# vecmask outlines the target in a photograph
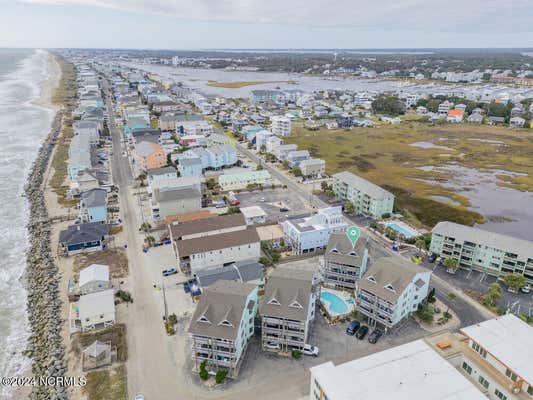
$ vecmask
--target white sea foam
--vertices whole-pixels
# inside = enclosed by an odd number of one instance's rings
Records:
[[[0,216],[0,231],[0,376],[20,375],[27,372],[31,362],[21,353],[26,347],[29,331],[26,313],[26,290],[21,279],[26,266],[26,252],[28,245],[28,237],[26,227],[28,220],[28,206],[26,200],[22,197],[24,184],[41,142],[49,132],[54,112],[35,104],[40,94],[40,85],[49,77],[48,64],[48,53],[41,51],[37,51],[19,56],[21,60],[14,71],[0,77]],[[0,398],[10,397],[6,388],[0,388]],[[0,50],[0,60],[7,55]]]

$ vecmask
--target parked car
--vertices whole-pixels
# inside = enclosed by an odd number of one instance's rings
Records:
[[[170,276],[178,273],[177,269],[175,268],[169,268],[171,269],[166,269],[162,271],[162,275],[166,277],[166,276]]]
[[[428,261],[431,263],[434,263],[436,260],[438,256],[436,256],[438,255],[434,253],[432,254],[428,257]]]
[[[266,348],[272,350],[280,350],[280,345],[279,343],[275,343],[267,342],[265,345]]]
[[[357,331],[359,329],[360,325],[359,321],[353,320],[355,321],[351,321],[346,330],[346,333],[353,336]]]
[[[265,202],[265,198],[263,197],[261,197],[260,200],[260,202]]]
[[[379,329],[374,329],[374,331],[370,333],[370,334],[368,337],[368,341],[373,344],[377,343],[377,342],[383,334],[383,332]]]
[[[528,283],[527,285],[521,288],[521,292],[526,294],[530,293],[531,289],[531,287]]]
[[[369,330],[368,326],[361,326],[358,330],[355,335],[357,339],[361,340],[365,337]]]
[[[305,355],[311,356],[318,357],[319,353],[319,348],[316,346],[308,344],[305,344],[303,350],[302,348],[302,353]]]
[[[285,207],[281,207],[279,210],[279,212],[288,212],[289,210],[289,209]]]
[[[141,394],[137,394],[134,399],[135,400],[145,400],[145,397]]]

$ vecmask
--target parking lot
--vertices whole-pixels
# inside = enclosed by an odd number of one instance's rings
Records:
[[[502,298],[499,305],[511,308],[515,313],[522,313],[533,317],[533,294],[517,293],[511,293],[507,291],[504,283],[496,278],[481,272],[472,270],[468,271],[461,269],[457,270],[455,274],[448,273],[443,266],[440,266],[436,263],[430,263],[424,262],[422,265],[433,270],[433,274],[438,276],[452,285],[462,290],[473,290],[485,294],[489,285],[497,281],[502,288]]]
[[[240,207],[259,206],[267,213],[267,222],[277,222],[283,219],[287,216],[296,215],[311,212],[312,210],[306,207],[298,195],[293,192],[286,189],[267,189],[267,190],[248,192],[242,192],[236,195],[240,203]],[[280,209],[287,209],[287,211],[280,211]]]

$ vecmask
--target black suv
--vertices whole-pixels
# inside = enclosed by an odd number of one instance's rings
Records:
[[[379,329],[375,329],[368,337],[368,341],[373,344],[377,343],[377,342],[383,334],[383,332]]]
[[[346,330],[346,333],[353,336],[358,330],[360,326],[360,325],[359,321],[353,320],[355,321],[351,321]]]
[[[365,337],[369,330],[368,326],[361,326],[358,330],[355,335],[357,339],[361,340]]]

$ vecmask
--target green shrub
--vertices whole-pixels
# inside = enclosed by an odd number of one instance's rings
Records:
[[[292,350],[291,354],[294,359],[300,359],[302,355],[302,352],[298,350]]]
[[[199,375],[201,379],[205,381],[206,380],[209,378],[209,374],[206,368],[206,362],[204,359],[200,365],[199,371]]]
[[[218,370],[215,376],[216,385],[222,383],[225,379],[228,373],[228,371],[223,369],[219,370]]]

